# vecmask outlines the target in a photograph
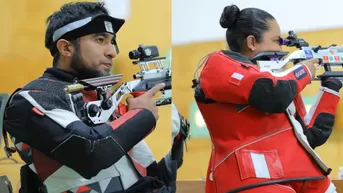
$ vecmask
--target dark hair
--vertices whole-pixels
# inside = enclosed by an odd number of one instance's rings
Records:
[[[50,52],[54,56],[53,62],[53,66],[56,66],[58,62],[60,56],[59,52],[55,48],[56,44],[54,43],[52,38],[54,31],[70,23],[84,18],[90,15],[101,13],[105,14],[109,14],[107,9],[105,8],[103,3],[97,2],[76,2],[74,3],[68,3],[63,5],[59,10],[55,12],[47,18],[46,23],[48,24],[45,35],[45,46]],[[79,42],[77,38],[76,40],[72,41],[73,45],[78,45]]]
[[[230,6],[226,6],[224,9],[220,19],[220,24],[223,28],[227,28],[226,35],[226,39],[229,47],[231,51],[237,52],[241,52],[243,48],[242,47],[246,38],[250,35],[253,35],[256,39],[257,42],[261,42],[263,38],[262,34],[270,29],[268,25],[267,20],[273,20],[275,19],[272,15],[265,11],[257,8],[248,8],[241,10],[235,5]]]

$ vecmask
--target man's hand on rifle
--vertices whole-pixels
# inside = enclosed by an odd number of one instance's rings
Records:
[[[166,86],[164,85],[166,84],[162,83],[155,86],[146,92],[142,95],[138,97],[134,98],[132,97],[128,97],[126,100],[128,106],[128,110],[136,109],[139,108],[143,108],[151,111],[154,115],[156,120],[158,120],[159,116],[158,113],[158,109],[156,105],[156,100],[153,98],[157,92],[158,92]]]
[[[338,79],[333,77],[330,77],[326,78],[321,81],[321,85],[324,87],[326,87],[337,92],[339,92],[342,87],[342,82]]]

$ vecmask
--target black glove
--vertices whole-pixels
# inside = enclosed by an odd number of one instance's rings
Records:
[[[180,140],[184,141],[188,140],[188,139],[190,135],[190,124],[189,120],[185,118],[179,113],[180,121],[180,129],[179,134],[175,137],[174,142],[175,143]]]
[[[321,85],[324,87],[326,87],[337,92],[339,92],[339,91],[342,87],[342,83],[339,79],[332,77],[328,77],[330,78],[326,78],[321,81]]]
[[[180,131],[178,135],[174,138],[174,141],[172,147],[172,160],[177,160],[177,168],[180,168],[183,162],[184,146],[186,140],[188,139],[189,135],[190,124],[187,118],[186,120],[181,114],[179,114],[180,120]]]

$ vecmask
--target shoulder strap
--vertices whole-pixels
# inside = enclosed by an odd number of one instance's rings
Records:
[[[9,146],[9,142],[7,132],[4,126],[2,126],[3,135],[4,143],[4,150],[5,152],[7,157],[9,158],[13,155],[11,154],[16,152],[16,151],[15,147],[11,147]],[[6,110],[8,107],[12,98],[14,95],[15,94],[23,88],[19,88],[15,90],[9,98],[6,103],[4,114],[2,118],[4,118],[6,113]]]

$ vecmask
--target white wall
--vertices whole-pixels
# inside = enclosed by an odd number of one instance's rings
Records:
[[[131,0],[98,0],[99,2],[103,2],[105,3],[105,7],[109,10],[109,13],[111,16],[123,19],[128,20],[131,14]]]
[[[282,32],[287,32],[293,29],[296,33],[302,31],[343,27],[343,0],[257,0],[172,0],[172,39],[173,45],[181,44],[185,44],[193,42],[206,41],[225,40],[225,30],[219,24],[219,19],[224,7],[231,4],[235,4],[241,9],[248,7],[253,7],[260,8],[269,12],[276,18],[281,27]]]

